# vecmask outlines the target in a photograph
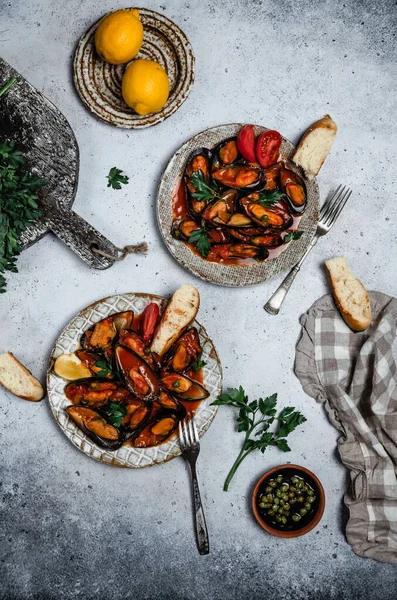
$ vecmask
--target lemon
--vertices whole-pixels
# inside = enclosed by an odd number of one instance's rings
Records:
[[[139,10],[135,9],[124,9],[110,13],[101,20],[95,32],[95,44],[98,54],[107,62],[113,64],[122,64],[128,62],[137,55],[142,45],[143,39],[143,26],[140,20]]]
[[[122,81],[122,94],[125,101],[132,108],[140,115],[144,115],[158,111],[163,107],[167,100],[169,95],[169,82],[167,74],[160,64],[154,61],[143,59],[137,59],[128,66],[124,74]]]

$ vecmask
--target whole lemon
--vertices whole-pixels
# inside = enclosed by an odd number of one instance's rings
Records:
[[[169,95],[169,82],[167,74],[160,64],[154,61],[143,59],[137,59],[128,66],[124,74],[122,81],[122,94],[125,101],[132,108],[140,115],[144,115],[158,111],[163,107],[167,100]]]
[[[98,54],[107,62],[113,64],[122,64],[128,62],[137,55],[142,45],[143,39],[143,26],[140,20],[139,10],[135,9],[124,9],[110,13],[101,20],[95,32],[95,44]]]

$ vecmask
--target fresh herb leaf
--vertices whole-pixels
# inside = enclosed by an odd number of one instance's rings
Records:
[[[114,402],[111,402],[107,407],[108,418],[108,422],[115,427],[120,427],[122,423],[123,419],[127,413],[126,407],[122,404]]]
[[[287,243],[291,241],[300,239],[300,238],[303,234],[303,232],[301,231],[291,231],[289,232],[288,232],[284,239],[284,242]]]
[[[15,148],[15,143],[0,142],[0,293],[4,293],[6,289],[5,271],[17,272],[16,263],[17,257],[20,252],[19,240],[22,232],[42,215],[37,203],[38,197],[37,192],[46,183],[43,179],[29,171],[25,156]]]
[[[211,249],[211,245],[207,231],[204,227],[193,231],[190,236],[188,242],[194,244],[201,255],[205,258],[207,257]]]
[[[16,80],[16,79],[15,75],[8,80],[8,81],[0,90],[0,96],[1,96],[13,85]]]
[[[200,369],[204,367],[207,363],[205,363],[207,362],[202,360],[202,356],[203,352],[201,351],[199,355],[195,364],[193,364],[192,369],[196,373],[200,371]]]
[[[238,389],[230,388],[226,394],[221,394],[213,405],[228,405],[239,409],[237,420],[237,428],[239,432],[245,432],[245,437],[242,448],[225,481],[224,490],[227,491],[230,483],[237,469],[243,460],[255,449],[260,450],[263,454],[269,446],[277,446],[282,452],[289,452],[290,448],[285,438],[301,424],[307,421],[305,417],[293,407],[286,407],[277,414],[276,406],[277,402],[277,393],[273,395],[250,402],[241,385]],[[277,420],[277,426],[275,430],[269,431],[270,426]]]
[[[111,168],[107,177],[108,181],[107,187],[111,187],[114,189],[121,189],[121,184],[128,184],[129,182],[129,177],[122,175],[122,170],[115,167],[114,167],[112,168]]]
[[[275,204],[282,198],[283,194],[283,193],[276,189],[272,190],[266,190],[262,192],[259,198],[256,202],[260,204],[266,208],[270,208]]]
[[[201,202],[206,202],[214,198],[219,198],[219,191],[217,186],[215,182],[213,182],[211,187],[207,181],[202,171],[201,170],[192,173],[190,177],[191,182],[194,187],[196,191],[192,195],[195,199]]]
[[[95,361],[94,366],[100,369],[100,371],[96,373],[98,377],[106,377],[111,374],[112,374],[112,368],[110,363],[105,359],[99,359]]]
[[[174,388],[179,388],[181,384],[180,381],[181,380],[175,380],[172,385],[173,385]]]

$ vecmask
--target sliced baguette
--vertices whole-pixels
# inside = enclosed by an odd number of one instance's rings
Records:
[[[296,149],[293,160],[297,165],[301,166],[309,178],[315,177],[319,172],[333,144],[337,131],[337,126],[330,116],[326,116],[312,124],[305,133],[301,139]]]
[[[21,362],[20,363],[10,351],[0,355],[0,383],[13,394],[23,399],[36,402],[41,400],[44,396],[44,391],[41,384]]]
[[[175,341],[190,324],[198,312],[200,301],[199,291],[193,286],[189,284],[184,284],[173,295],[164,312],[157,328],[151,346],[151,351],[161,356],[165,354]]]
[[[363,331],[371,324],[372,315],[370,301],[366,290],[362,283],[354,276],[347,264],[345,257],[339,257],[327,260],[326,259],[325,263],[330,275],[335,301],[346,324],[354,331]]]

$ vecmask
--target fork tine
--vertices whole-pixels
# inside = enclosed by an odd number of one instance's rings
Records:
[[[198,443],[199,443],[199,437],[195,421],[195,416],[193,415],[192,419],[194,434],[195,442]]]
[[[324,223],[328,216],[335,206],[339,203],[340,199],[344,192],[345,186],[339,185],[338,187],[328,200],[323,206],[320,215],[320,220]]]
[[[183,423],[183,427],[186,443],[187,446],[191,445],[190,444],[187,428],[186,419],[185,419]]]
[[[179,438],[181,447],[184,447],[185,445],[185,444],[181,422],[179,422]]]
[[[327,226],[333,226],[351,195],[353,193],[352,192],[348,187],[344,195],[341,199],[337,206],[333,209],[331,213],[327,219]]]
[[[195,441],[194,440],[194,436],[192,422],[192,417],[190,417],[188,423],[188,427],[189,431],[190,439],[189,438],[190,445],[194,445]]]

